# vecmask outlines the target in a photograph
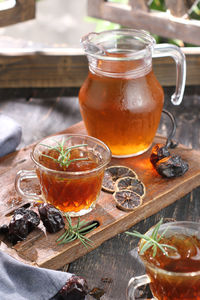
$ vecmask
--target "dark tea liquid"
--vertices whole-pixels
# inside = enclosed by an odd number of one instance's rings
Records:
[[[79,175],[80,176],[67,175],[67,172],[74,172],[89,171],[94,169],[98,166],[98,162],[92,153],[87,152],[83,153],[76,149],[76,150],[71,151],[71,155],[70,159],[84,157],[88,160],[75,161],[70,164],[68,168],[60,166],[59,163],[55,162],[51,159],[44,156],[40,155],[39,160],[40,164],[52,170],[62,171],[66,171],[66,175],[60,174],[59,173],[55,174],[51,172],[46,171],[42,169],[37,169],[37,174],[39,178],[42,190],[42,193],[46,201],[57,207],[59,209],[64,212],[78,212],[84,209],[88,209],[96,200],[98,196],[100,191],[103,178],[103,170],[99,171],[91,172],[91,174]],[[57,159],[58,155],[57,151],[53,150],[47,150],[44,154],[48,155]]]
[[[178,273],[177,275],[171,273],[171,275],[160,272],[155,272],[155,270],[146,266],[146,271],[151,279],[151,289],[155,297],[160,300],[200,300],[200,240],[193,236],[186,236],[181,234],[173,236],[169,238],[163,238],[160,243],[171,245],[175,247],[178,251],[167,250],[169,256],[164,255],[159,249],[155,257],[152,257],[152,250],[147,250],[141,258],[152,264],[165,271],[174,272]],[[198,272],[198,274],[191,276],[190,272]]]
[[[113,155],[120,156],[126,156],[139,154],[147,150],[151,145],[157,130],[159,124],[163,106],[164,96],[162,89],[152,70],[146,75],[135,78],[116,78],[95,74],[89,72],[88,77],[82,86],[79,95],[80,110],[87,130],[90,135],[98,138],[106,143],[111,150]],[[131,62],[115,62],[115,65],[99,61],[102,69],[108,71],[124,72],[136,66],[131,66]]]

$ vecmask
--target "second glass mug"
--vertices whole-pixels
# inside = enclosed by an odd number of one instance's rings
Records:
[[[160,57],[171,56],[174,60],[176,64],[176,88],[171,100],[174,105],[179,105],[182,100],[185,88],[186,72],[186,66],[185,57],[181,49],[174,45],[168,44],[155,45],[155,39],[146,32],[142,30],[124,29],[119,30],[112,30],[99,33],[90,33],[83,37],[81,41],[89,62],[89,73],[80,90],[79,95],[79,101],[80,109],[88,134],[97,138],[106,143],[111,150],[114,157],[127,157],[140,155],[150,148],[159,125],[164,102],[164,93],[160,84],[156,78],[152,69],[152,57]]]
[[[187,221],[176,221],[174,222],[162,224],[159,229],[158,234],[166,237],[165,243],[166,245],[171,238],[171,244],[180,250],[176,253],[172,253],[167,257],[163,255],[157,258],[150,255],[151,252],[145,255],[140,253],[141,246],[144,245],[142,240],[140,240],[138,248],[140,257],[146,269],[146,274],[141,276],[133,277],[129,280],[127,291],[127,300],[135,300],[135,293],[138,288],[147,284],[150,284],[150,288],[154,297],[150,300],[200,300],[200,223]],[[154,226],[145,234],[150,237],[154,228]]]

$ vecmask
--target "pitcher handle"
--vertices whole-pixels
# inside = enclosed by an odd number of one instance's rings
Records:
[[[138,287],[139,289],[139,287],[150,283],[150,279],[146,274],[141,276],[136,277],[132,277],[129,281],[127,289],[127,300],[135,300],[135,292]],[[151,300],[153,300],[156,298],[151,298]]]
[[[38,178],[36,173],[35,170],[21,170],[16,174],[15,181],[15,188],[17,192],[21,197],[26,199],[30,202],[43,202],[42,197],[39,195],[35,193],[31,193],[23,191],[21,188],[21,182],[24,180],[29,179],[33,179]]]
[[[172,44],[159,44],[154,46],[153,57],[165,57],[169,56],[173,58],[176,64],[176,87],[175,92],[171,97],[171,101],[174,105],[178,105],[181,103],[183,96],[185,88],[186,76],[186,61],[185,56],[181,49],[178,47]]]

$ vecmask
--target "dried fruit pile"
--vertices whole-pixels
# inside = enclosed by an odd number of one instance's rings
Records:
[[[52,205],[47,203],[41,203],[38,208],[39,215],[34,211],[32,209],[28,209],[24,207],[15,210],[13,214],[9,224],[0,226],[0,234],[3,235],[10,242],[14,245],[19,241],[24,240],[32,230],[36,228],[39,224],[41,219],[46,229],[49,233],[54,233],[62,229],[65,225],[62,213],[56,208]],[[93,290],[88,289],[87,281],[81,276],[72,275],[72,276],[55,296],[50,299],[55,300],[67,299],[76,300],[84,300],[87,293],[97,299]],[[95,228],[94,224],[90,226],[90,231]]]
[[[23,207],[15,210],[10,222],[9,225],[4,225],[0,226],[0,234],[4,235],[5,238],[14,245],[19,241],[25,240],[25,239],[32,230],[38,226],[41,220],[47,232],[51,233],[55,233],[66,227],[63,234],[57,239],[58,245],[68,243],[75,240],[75,239],[79,239],[85,247],[92,246],[92,241],[85,235],[87,234],[99,226],[98,221],[90,222],[81,221],[79,216],[77,223],[72,225],[72,222],[70,217],[66,212],[63,217],[63,213],[51,204],[45,203],[41,203],[38,207],[39,216],[35,211]],[[66,218],[67,222],[65,227],[64,216]]]
[[[23,207],[16,210],[15,211],[9,224],[10,225],[2,225],[0,229],[0,233],[5,235],[10,242],[14,245],[15,244],[19,241],[24,240],[31,231],[39,225],[40,221],[40,219],[37,213],[36,213],[32,210],[31,210]]]
[[[45,203],[42,203],[38,208],[39,214],[44,226],[49,233],[53,233],[57,232],[63,228],[64,228],[65,225],[63,217],[61,212],[56,208],[53,205]]]
[[[65,225],[63,217],[60,211],[51,205],[46,203],[43,203],[38,207],[39,215],[34,211],[30,209],[27,209],[23,207],[15,210],[13,215],[8,225],[3,224],[0,228],[0,233],[4,235],[13,245],[20,241],[24,240],[32,230],[36,228],[39,224],[41,219],[48,232],[53,233],[58,231],[62,229]]]
[[[151,152],[150,160],[152,164],[158,173],[162,176],[168,178],[173,178],[181,176],[187,172],[189,168],[188,163],[183,160],[180,156],[176,155],[171,155],[168,149],[168,146],[163,144],[156,144],[152,149],[152,154]]]
[[[146,190],[143,182],[139,180],[137,174],[130,168],[123,166],[112,166],[108,167],[105,171],[102,187],[103,190],[107,192],[112,193],[116,203],[117,207],[125,211],[131,211],[133,210],[142,204],[142,200],[146,194]]]
[[[175,135],[176,129],[176,124],[174,116],[168,111],[164,109],[163,110],[162,112],[166,114],[169,118],[170,119],[172,124],[172,128],[165,145],[160,143],[161,144],[156,144],[152,149],[152,154],[151,152],[150,160],[152,164],[158,173],[162,176],[168,178],[173,178],[181,176],[187,172],[189,168],[188,163],[183,160],[180,156],[176,155],[171,155],[169,151],[169,148],[175,148],[178,144],[172,140]]]
[[[87,281],[83,278],[80,276],[73,275],[66,283],[63,287],[51,300],[66,300],[64,299],[71,300],[84,300],[89,291],[88,288]]]

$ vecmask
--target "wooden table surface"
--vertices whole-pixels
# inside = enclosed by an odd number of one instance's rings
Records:
[[[87,281],[90,289],[95,287],[100,288],[104,291],[104,295],[98,299],[105,300],[124,300],[128,281],[133,276],[141,274],[144,272],[143,266],[138,262],[136,248],[138,240],[122,233],[104,243],[96,249],[75,261],[64,269],[68,271],[84,277]],[[68,97],[36,98],[25,99],[21,98],[6,100],[1,100],[0,108],[0,112],[13,118],[21,124],[23,131],[22,140],[19,148],[23,147],[36,141],[41,138],[60,131],[81,120],[79,111],[77,95]],[[181,106],[173,106],[170,102],[170,96],[174,90],[173,88],[165,88],[165,108],[174,114],[177,124],[176,138],[181,144],[200,151],[200,88],[194,87],[186,87],[185,95]],[[197,188],[174,203],[148,218],[135,225],[131,230],[135,229],[141,232],[145,232],[150,227],[159,221],[161,217],[178,220],[187,220],[200,221],[200,207],[199,203],[200,195],[200,187]],[[163,135],[167,135],[170,125],[165,117],[163,117],[160,124],[158,132]],[[88,300],[95,298],[88,296]]]

